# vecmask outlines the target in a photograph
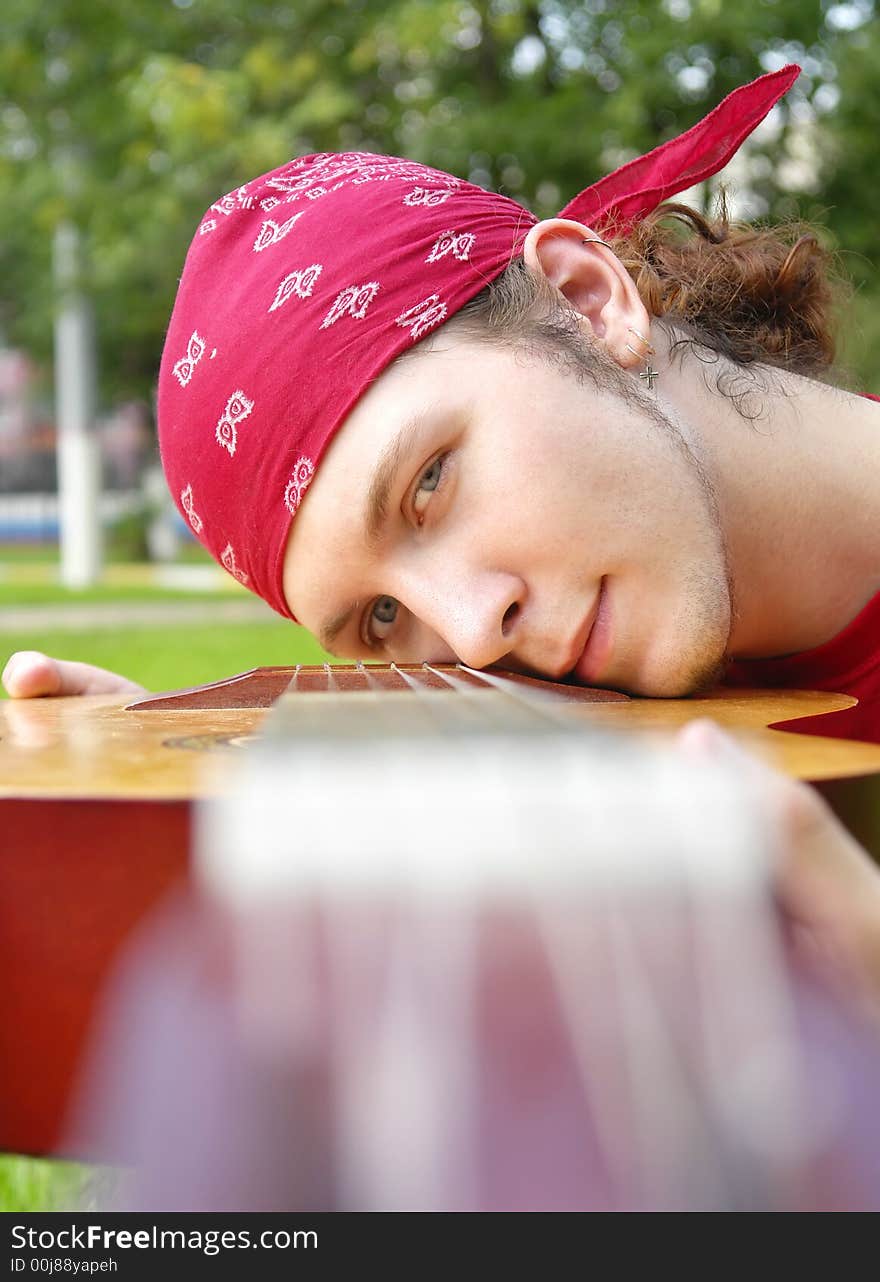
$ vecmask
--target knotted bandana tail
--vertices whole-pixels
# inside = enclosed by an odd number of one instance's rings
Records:
[[[629,162],[585,189],[564,207],[559,216],[582,222],[610,234],[622,235],[665,200],[715,174],[725,166],[746,139],[792,85],[800,73],[800,66],[790,64],[733,91],[708,115],[686,132]]]

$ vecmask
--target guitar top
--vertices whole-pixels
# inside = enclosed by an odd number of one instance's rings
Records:
[[[814,781],[868,775],[880,771],[880,746],[772,730],[774,724],[844,709],[855,702],[850,696],[816,692],[720,689],[708,695],[680,700],[635,699],[608,690],[593,690],[492,671],[478,673],[453,665],[409,666],[320,665],[291,668],[261,668],[205,687],[145,698],[125,708],[116,695],[0,702],[0,798],[124,798],[182,800],[221,791],[223,771],[205,769],[206,761],[231,762],[259,734],[271,704],[282,698],[287,706],[286,728],[301,721],[303,734],[332,715],[338,728],[353,695],[356,702],[375,701],[375,732],[381,735],[383,720],[392,713],[396,725],[409,714],[453,712],[455,698],[473,708],[472,723],[490,716],[494,730],[546,728],[549,717],[555,725],[600,727],[623,732],[671,733],[694,717],[710,717],[789,774]]]

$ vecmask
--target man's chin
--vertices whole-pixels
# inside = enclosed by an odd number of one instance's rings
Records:
[[[611,679],[600,682],[580,681],[574,673],[562,680],[567,684],[614,690],[637,698],[680,699],[704,695],[715,689],[723,680],[728,660],[722,657],[685,672],[664,671],[642,675],[632,678]]]
[[[594,681],[580,679],[574,670],[563,676],[549,674],[515,661],[504,661],[500,666],[508,671],[515,672],[536,679],[581,687],[612,690],[638,698],[679,699],[704,695],[718,686],[722,682],[729,660],[725,656],[674,672],[659,665],[659,671],[629,676],[610,674],[608,680]]]
[[[703,663],[685,672],[652,674],[640,681],[633,682],[629,688],[620,687],[624,692],[637,697],[675,699],[682,699],[704,695],[716,688],[722,681],[727,665],[726,658],[722,658]]]

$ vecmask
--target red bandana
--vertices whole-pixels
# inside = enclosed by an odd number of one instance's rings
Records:
[[[163,466],[173,495],[194,533],[226,570],[287,617],[293,617],[282,593],[283,558],[290,525],[327,444],[363,392],[390,362],[462,307],[518,256],[536,217],[512,200],[414,162],[362,152],[303,156],[245,185],[212,204],[201,223],[188,253],[166,341],[159,378],[158,421]],[[664,200],[720,170],[792,83],[800,69],[792,65],[736,90],[694,128],[586,188],[560,212],[600,231],[621,233]]]

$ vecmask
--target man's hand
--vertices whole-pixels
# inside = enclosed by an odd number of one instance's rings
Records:
[[[2,675],[3,685],[11,698],[22,699],[46,696],[90,695],[107,694],[133,695],[145,693],[144,688],[119,675],[93,665],[72,661],[56,660],[36,651],[22,651],[13,654],[7,663]]]
[[[774,877],[777,901],[803,953],[825,973],[825,977],[852,995],[875,1017],[880,1019],[880,869],[840,822],[814,788],[776,772],[745,751],[710,720],[690,722],[678,735],[679,747],[690,756],[728,765],[752,781],[775,829],[779,855]]]

